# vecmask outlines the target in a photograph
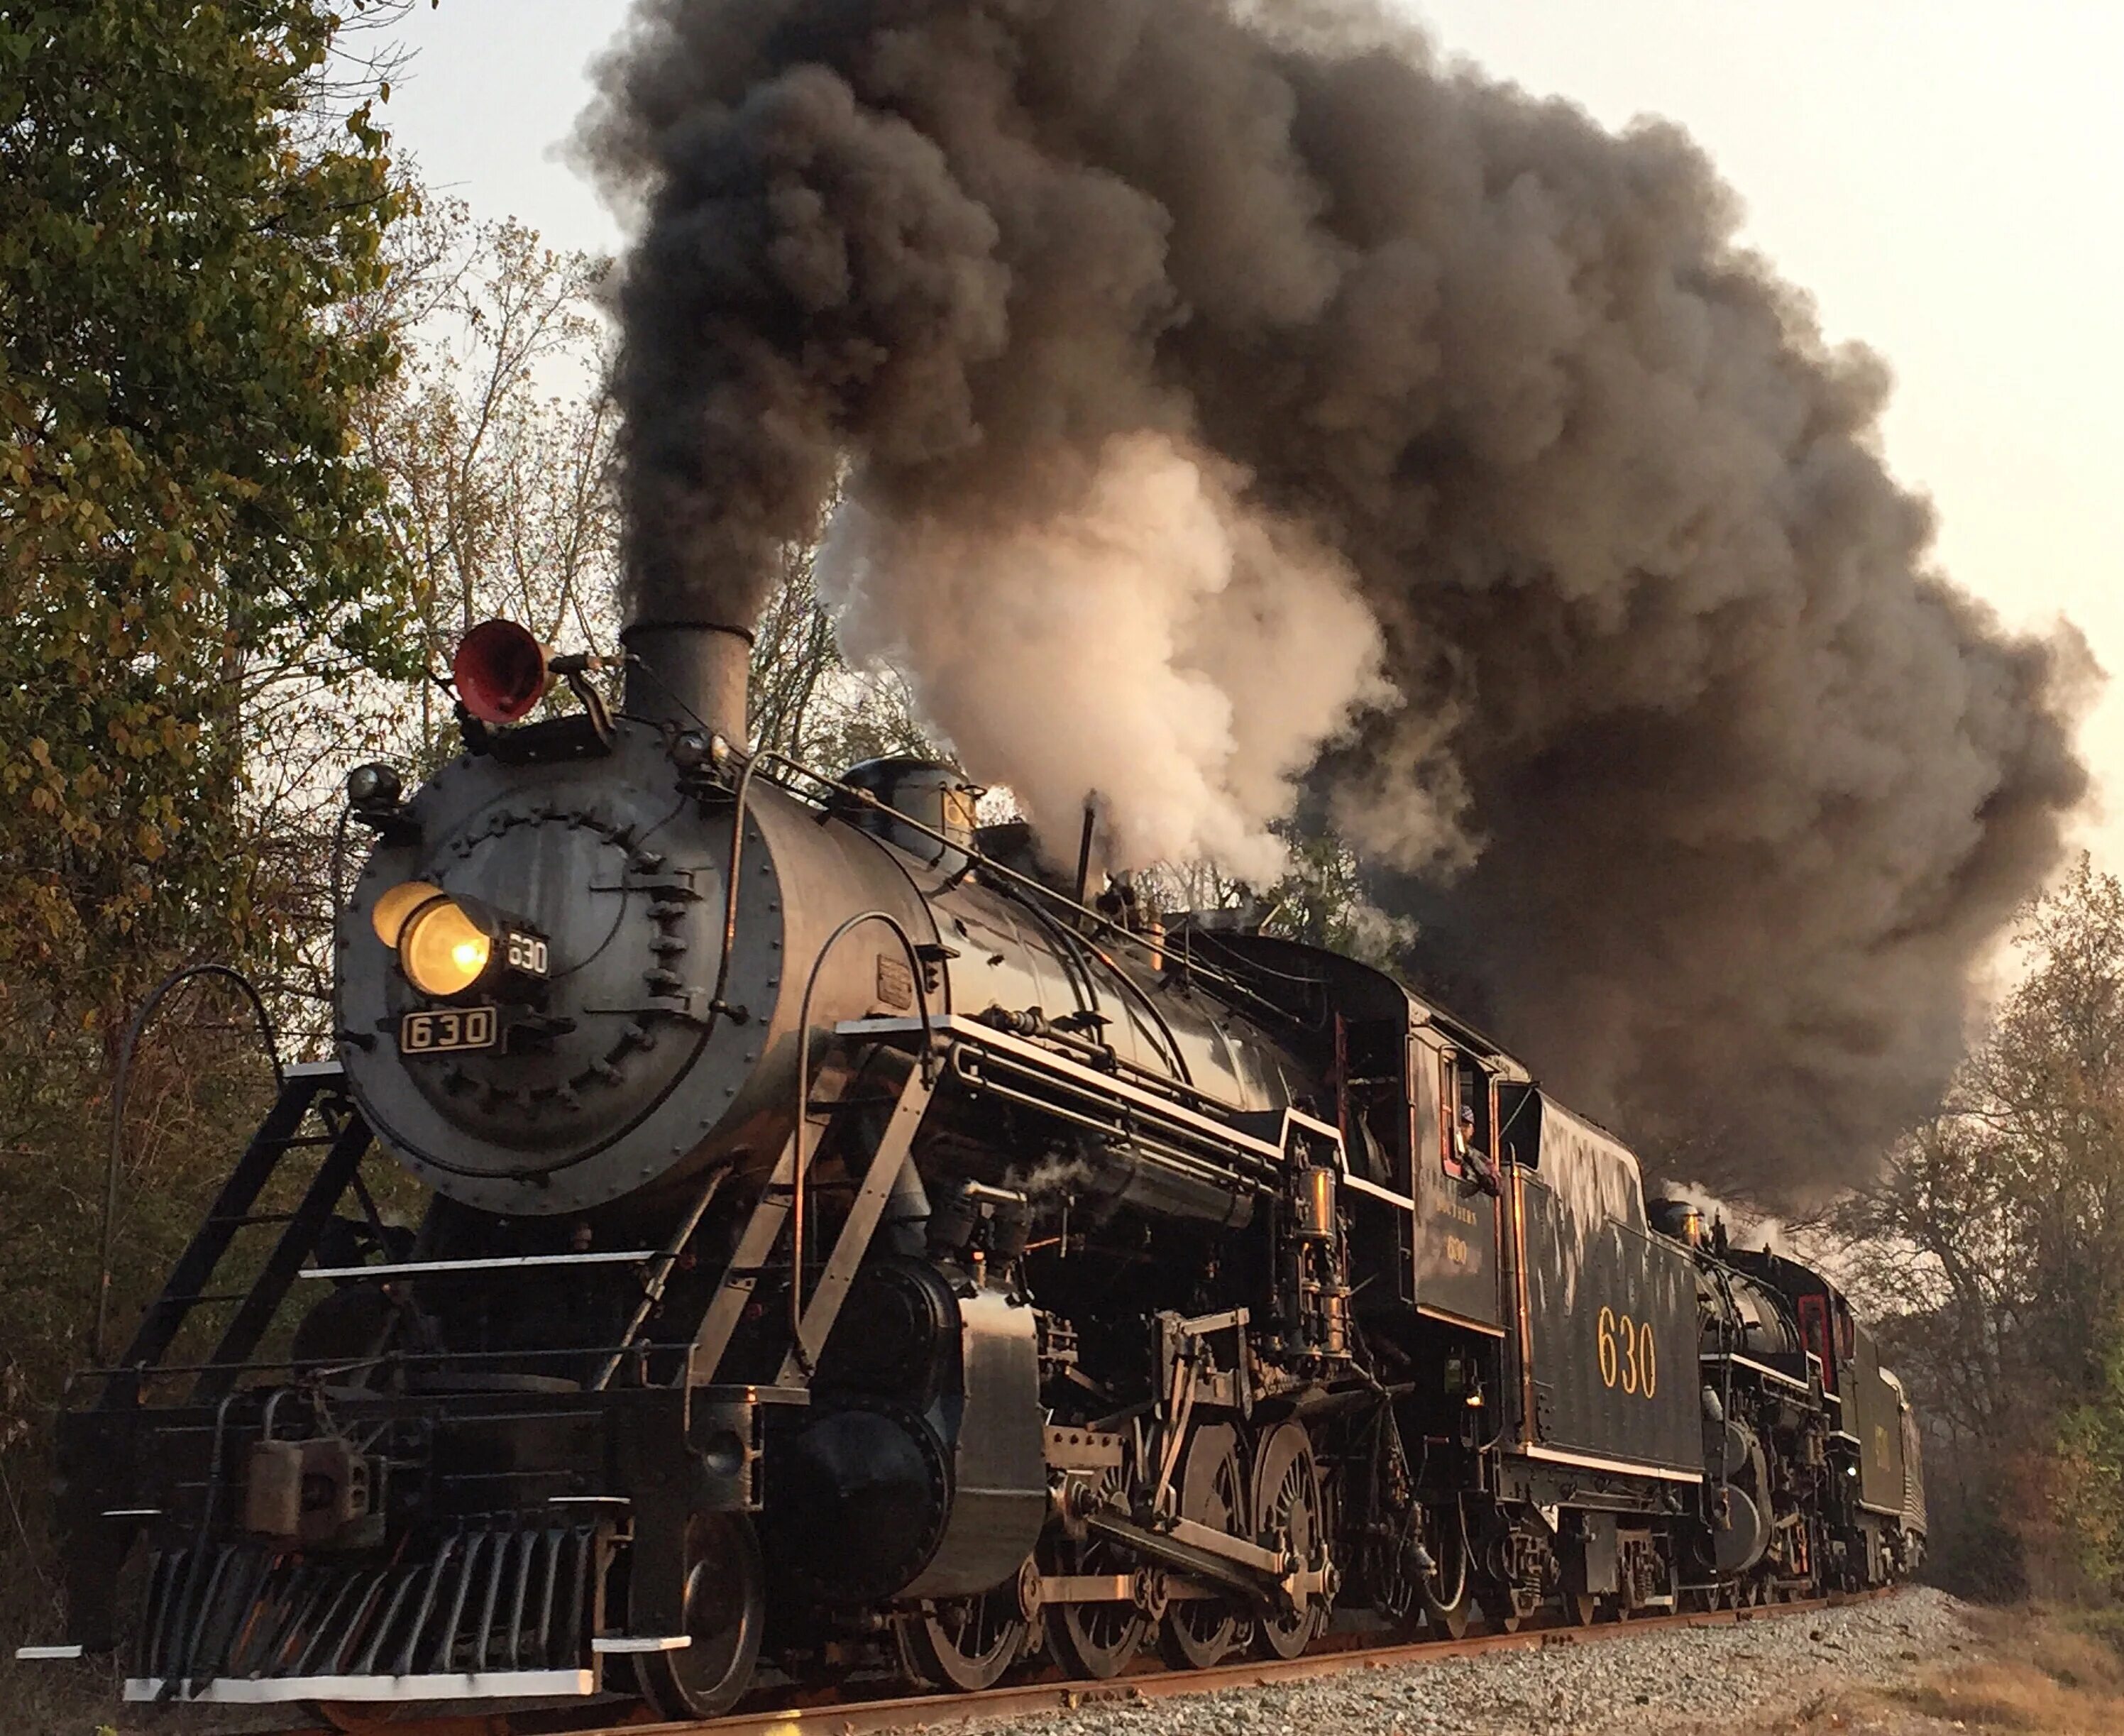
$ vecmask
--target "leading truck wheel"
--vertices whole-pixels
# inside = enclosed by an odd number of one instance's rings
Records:
[[[918,1681],[933,1687],[973,1692],[991,1687],[1017,1658],[1023,1648],[1028,1626],[1020,1611],[1017,1582],[1013,1580],[984,1595],[940,1601],[933,1607],[904,1616],[895,1627],[903,1668]]]
[[[735,1513],[695,1515],[688,1524],[686,1555],[685,1630],[692,1644],[678,1650],[638,1654],[635,1664],[641,1695],[660,1716],[672,1720],[719,1716],[728,1710],[750,1687],[760,1646],[764,1616],[764,1570],[759,1545],[750,1517]]]

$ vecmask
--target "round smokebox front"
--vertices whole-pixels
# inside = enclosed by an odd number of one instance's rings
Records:
[[[727,1019],[710,1036],[707,1017],[720,953],[729,830],[670,789],[656,790],[614,772],[661,773],[660,755],[637,767],[601,761],[601,774],[462,761],[438,775],[411,807],[420,841],[383,844],[363,874],[340,934],[342,1051],[354,1092],[381,1137],[440,1192],[491,1211],[543,1215],[586,1209],[651,1184],[694,1153],[739,1092],[757,1048]],[[771,982],[779,915],[766,900],[747,912],[732,963],[734,983]],[[768,862],[764,840],[748,839],[749,867]]]

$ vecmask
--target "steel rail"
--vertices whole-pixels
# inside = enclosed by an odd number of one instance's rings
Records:
[[[389,1724],[391,1736],[862,1736],[956,1724],[976,1724],[1101,1704],[1125,1704],[1306,1681],[1351,1670],[1415,1667],[1496,1653],[1624,1640],[1675,1629],[1731,1626],[1843,1607],[1893,1596],[1899,1586],[1783,1602],[1601,1621],[1586,1626],[1557,1621],[1464,1637],[1371,1644],[1355,1635],[1330,1636],[1290,1660],[1243,1659],[1203,1669],[1171,1669],[1144,1654],[1132,1668],[1111,1679],[1088,1680],[1054,1675],[974,1692],[909,1692],[860,1700],[821,1699],[797,1689],[801,1702],[698,1720],[662,1721],[622,1715],[618,1722],[584,1724],[555,1711],[456,1716]],[[300,1736],[337,1736],[327,1726]]]

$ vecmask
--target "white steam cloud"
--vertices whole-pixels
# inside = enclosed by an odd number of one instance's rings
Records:
[[[838,515],[819,563],[820,589],[839,613],[842,643],[853,661],[889,664],[905,674],[919,704],[975,774],[1009,785],[1048,849],[1060,859],[1073,850],[1086,800],[1099,803],[1107,867],[1208,858],[1240,878],[1272,879],[1286,859],[1270,824],[1291,813],[1299,777],[1361,709],[1388,700],[1380,633],[1346,566],[1299,529],[1246,503],[1238,472],[1154,432],[1112,438],[1071,502],[1038,519],[1011,518],[989,529],[903,510],[890,517],[866,510],[858,492]]]

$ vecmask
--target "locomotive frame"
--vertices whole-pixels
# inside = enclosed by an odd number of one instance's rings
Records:
[[[130,1647],[127,1695],[142,1700],[493,1701],[632,1691],[674,1717],[726,1709],[767,1663],[794,1681],[879,1664],[940,1687],[980,1687],[1041,1650],[1078,1675],[1111,1675],[1152,1642],[1177,1667],[1204,1667],[1244,1646],[1291,1656],[1342,1611],[1453,1634],[1558,1605],[1572,1618],[1877,1584],[1916,1564],[1924,1526],[1914,1419],[1844,1297],[1799,1262],[1708,1244],[1685,1207],[1646,1202],[1636,1157],[1481,1033],[1365,964],[1200,917],[1162,926],[1088,907],[993,835],[977,839],[950,768],[884,761],[836,779],[737,749],[711,725],[743,711],[726,632],[667,623],[638,631],[625,713],[464,720],[468,754],[404,802],[392,777],[360,781],[375,847],[339,934],[340,1059],[293,1070],[120,1362],[85,1376],[59,1429],[71,1648]],[[465,915],[467,990],[438,993],[390,950],[391,910],[440,903]],[[434,1188],[416,1235],[386,1221],[362,1166],[392,1158]],[[402,1047],[410,1021],[476,1004],[488,1043]],[[512,976],[485,967],[477,930],[508,936]],[[279,1230],[263,1259],[235,1252],[243,1230]]]

